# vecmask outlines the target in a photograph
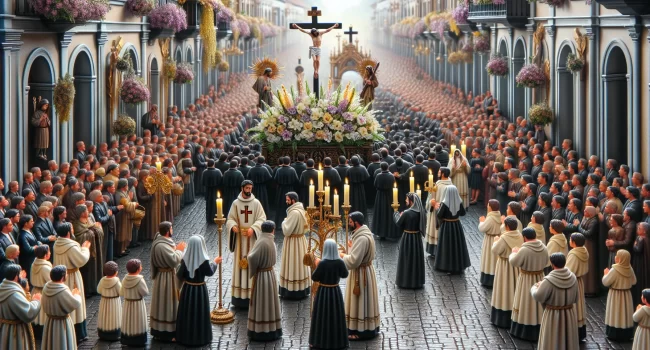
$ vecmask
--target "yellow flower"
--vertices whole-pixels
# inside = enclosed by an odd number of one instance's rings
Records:
[[[315,133],[317,139],[324,140],[326,136],[325,132],[322,130],[320,130],[316,132],[316,135]]]
[[[343,134],[339,131],[334,134],[334,139],[338,142],[342,142],[343,140]]]
[[[276,132],[276,127],[272,125],[269,125],[267,129],[268,132],[271,133],[271,134]]]
[[[361,127],[356,131],[358,131],[360,135],[364,137],[368,135],[368,132],[366,128],[365,127]]]
[[[311,130],[312,128],[312,123],[310,122],[305,122],[303,126],[304,126],[305,130]]]
[[[285,126],[283,125],[279,125],[277,128],[277,132],[280,133],[281,133],[285,130]]]
[[[323,122],[326,124],[328,124],[332,122],[333,118],[331,114],[329,113],[325,113],[323,117]]]

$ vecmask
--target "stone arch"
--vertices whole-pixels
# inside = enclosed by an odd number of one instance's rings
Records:
[[[632,128],[634,124],[632,109],[632,82],[630,78],[633,73],[629,51],[623,42],[617,39],[610,42],[602,57],[601,102],[601,110],[599,124],[599,133],[601,141],[601,152],[603,159],[613,158],[631,165],[635,147],[635,139],[629,139],[630,134],[635,132]]]
[[[180,111],[184,109],[183,102],[183,93],[182,84],[173,83],[174,102],[174,106],[175,104],[177,106],[179,111]],[[183,62],[182,55],[182,51],[180,47],[177,47],[176,51],[174,55],[174,60],[177,64]]]
[[[31,119],[34,113],[34,108],[33,99],[43,98],[52,103],[53,97],[53,90],[55,82],[55,69],[50,55],[44,48],[37,48],[31,52],[27,59],[23,72],[22,83],[22,93],[21,113],[22,119],[18,124],[18,174],[23,174],[26,170],[33,166],[41,166],[46,169],[47,162],[38,157],[34,148],[34,136],[36,129],[31,123]],[[55,127],[59,123],[52,104],[51,103],[49,115],[51,120],[51,124],[49,128],[49,147],[47,154],[47,159],[55,159],[57,155],[58,151],[59,128]]]
[[[185,107],[189,104],[194,102],[192,89],[198,73],[195,68],[194,61],[194,54],[192,50],[191,46],[188,45],[186,49],[186,54],[185,59],[192,69],[195,79],[192,83],[188,84],[184,84],[184,103],[183,107]]]
[[[515,118],[519,116],[526,117],[527,113],[526,106],[526,88],[522,87],[517,87],[515,79],[512,79],[513,85],[512,87],[513,91],[513,114],[511,118]],[[526,61],[526,49],[525,40],[520,36],[515,41],[512,61],[513,73],[512,71],[513,77],[516,76],[523,67]]]
[[[87,46],[82,44],[77,46],[70,55],[68,72],[72,73],[74,80],[75,92],[74,105],[71,118],[72,123],[70,127],[72,130],[72,142],[83,141],[87,144],[91,144],[95,143],[95,129],[96,121],[94,105],[95,107],[96,89],[96,78],[94,60],[91,51]]]
[[[556,76],[557,86],[557,91],[554,127],[555,144],[559,144],[566,138],[576,141],[576,105],[575,101],[577,97],[575,93],[576,89],[577,80],[575,75],[567,69],[566,65],[567,59],[569,54],[575,53],[575,49],[571,41],[566,40],[561,43],[558,51]]]
[[[497,92],[496,97],[498,103],[498,107],[505,116],[514,121],[514,118],[510,114],[507,107],[509,102],[508,100],[509,88],[509,75],[514,72],[510,72],[508,75],[501,77],[496,77],[496,88]],[[501,56],[508,57],[510,52],[506,38],[502,38],[499,42],[498,48],[498,52]]]
[[[342,47],[342,51],[337,55],[330,58],[330,75],[334,87],[340,86],[343,74],[350,71],[356,71],[363,60],[371,58],[365,55],[357,49],[356,45],[352,44],[347,44]]]

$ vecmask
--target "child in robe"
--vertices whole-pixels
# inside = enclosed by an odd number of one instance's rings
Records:
[[[98,292],[101,296],[97,325],[99,339],[109,341],[115,341],[119,340],[121,334],[122,312],[122,303],[120,297],[121,284],[118,275],[118,265],[112,261],[104,263],[103,272],[104,276],[99,282],[97,288]]]
[[[606,313],[604,321],[606,328],[606,335],[609,339],[617,341],[627,341],[634,336],[634,323],[632,315],[633,308],[632,297],[630,289],[636,282],[636,276],[630,264],[630,253],[626,250],[622,249],[617,252],[615,259],[615,263],[610,270],[608,267],[604,271],[604,276],[602,280],[604,286],[609,288],[606,307]]]
[[[583,342],[586,338],[586,312],[584,286],[584,277],[587,273],[589,269],[589,254],[586,248],[584,247],[586,238],[579,232],[577,233],[573,233],[570,238],[570,246],[572,249],[568,252],[566,267],[576,276],[579,290],[578,297],[578,301],[576,305],[579,341]]]
[[[565,257],[568,253],[568,245],[566,237],[563,233],[565,227],[564,223],[560,220],[553,219],[555,220],[551,220],[549,230],[551,234],[551,237],[547,244],[547,249],[549,253],[549,256],[557,252],[561,252]]]
[[[537,239],[546,245],[547,244],[545,230],[542,224],[544,221],[544,214],[539,211],[534,211],[531,217],[531,222],[526,226],[535,229]]]
[[[637,306],[634,314],[633,315],[633,319],[638,325],[634,337],[632,348],[632,350],[644,350],[650,348],[650,289],[643,289],[641,299],[642,303]]]
[[[134,347],[143,347],[147,344],[148,322],[148,316],[145,302],[143,298],[149,294],[147,285],[141,273],[142,269],[142,265],[140,259],[131,259],[127,264],[127,269],[128,275],[123,279],[120,294],[124,299],[122,317],[121,336],[120,340],[123,345]]]
[[[50,272],[52,269],[52,265],[50,261],[51,253],[48,245],[41,245],[34,248],[36,258],[31,267],[31,279],[30,281],[33,287],[33,294],[41,293],[46,283],[50,281]],[[44,310],[41,308],[39,315],[32,323],[33,332],[36,339],[41,339],[45,322],[47,317]]]

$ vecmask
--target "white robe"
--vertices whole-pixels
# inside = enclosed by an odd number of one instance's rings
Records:
[[[0,323],[0,349],[7,350],[12,350],[35,349],[35,343],[30,323],[38,316],[41,306],[39,301],[29,301],[20,284],[5,279],[0,285],[0,319],[10,321],[20,322],[17,324],[10,324]]]
[[[249,199],[244,199],[241,193],[238,197],[232,204],[228,216],[226,224],[226,229],[229,247],[234,247],[233,271],[232,280],[232,289],[231,294],[233,298],[245,299],[249,299],[252,285],[248,269],[242,269],[240,265],[241,259],[247,255],[254,245],[258,236],[261,234],[261,225],[267,219],[263,208],[260,202],[252,195]],[[251,228],[255,233],[250,237],[246,237],[241,234]],[[239,233],[235,234],[231,229],[236,226],[239,227]]]
[[[31,270],[30,278],[30,282],[34,288],[30,291],[32,295],[39,293],[42,293],[42,290],[46,283],[50,281],[50,272],[52,268],[52,265],[49,261],[41,259],[36,259],[32,265]],[[42,307],[39,314],[33,322],[36,326],[37,325],[43,326],[46,321],[46,315]]]
[[[289,291],[302,291],[311,286],[310,272],[310,268],[302,263],[304,256],[307,251],[307,241],[304,233],[309,230],[306,214],[302,203],[298,202],[287,208],[287,216],[281,224],[284,237],[281,262],[280,279],[280,287],[287,289]]]
[[[80,293],[81,304],[79,308],[72,313],[71,316],[75,324],[79,324],[86,320],[86,305],[83,282],[79,268],[84,266],[88,261],[90,257],[90,252],[88,248],[81,247],[79,243],[74,240],[66,238],[59,238],[55,241],[54,248],[54,265],[65,265],[68,270],[66,277],[65,284],[72,290],[76,287]]]
[[[112,332],[120,329],[122,321],[122,303],[120,297],[121,284],[118,277],[109,278],[103,277],[100,281],[97,287],[98,292],[101,296],[99,308],[99,314],[97,320],[97,328],[106,332]]]
[[[175,332],[176,328],[176,321],[179,299],[178,301],[180,285],[176,277],[176,270],[180,264],[184,253],[175,249],[175,244],[172,240],[161,235],[157,235],[154,240],[151,250],[151,264],[153,284],[153,291],[151,299],[150,324],[152,330],[163,332]]]
[[[73,295],[67,285],[60,283],[48,282],[43,289],[42,298],[42,307],[48,316],[54,316],[58,319],[48,317],[44,327],[41,345],[41,350],[73,350],[77,349],[76,337],[73,320],[69,315],[82,305],[82,297]]]
[[[146,304],[143,298],[149,294],[148,288],[142,275],[128,275],[123,279],[120,291],[120,295],[125,298],[122,314],[122,334],[129,336],[137,336],[147,333],[149,329]]]
[[[437,214],[433,207],[431,206],[430,199],[432,198],[428,198],[426,202],[427,222],[427,233],[426,231],[427,241],[428,245],[436,246],[438,242],[438,230],[436,226]],[[446,191],[447,186],[453,185],[451,179],[447,179],[445,180],[440,180],[436,182],[436,187],[435,198],[434,198],[437,203],[441,203],[443,201]]]

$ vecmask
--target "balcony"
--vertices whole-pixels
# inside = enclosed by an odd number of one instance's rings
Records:
[[[615,10],[619,11],[622,15],[641,16],[650,14],[650,1],[646,0],[595,0],[606,8]]]
[[[520,28],[525,27],[530,16],[530,10],[531,4],[526,0],[508,0],[503,4],[476,5],[470,2],[469,7],[469,15],[468,20],[475,23],[495,24],[502,24],[509,27],[516,27]]]

